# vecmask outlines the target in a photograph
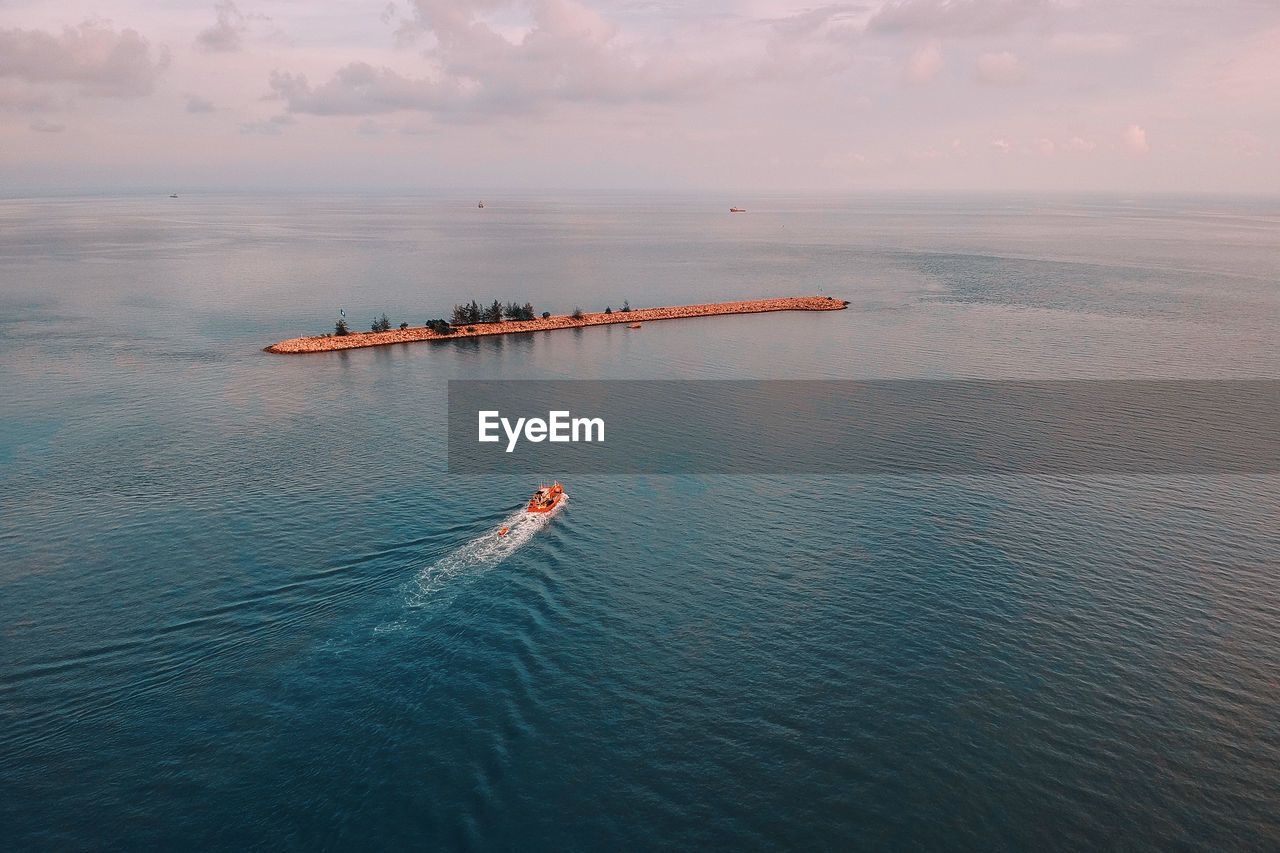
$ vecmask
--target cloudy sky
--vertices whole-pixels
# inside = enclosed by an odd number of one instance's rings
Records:
[[[1280,192],[1280,3],[1275,0],[879,0],[827,4],[797,0],[475,0],[37,0],[0,0],[0,189],[92,186],[607,188],[878,191],[883,190],[1022,189]]]

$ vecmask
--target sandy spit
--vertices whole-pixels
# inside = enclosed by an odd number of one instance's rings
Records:
[[[323,335],[286,340],[264,348],[265,352],[283,354],[302,354],[413,342],[520,333],[611,324],[630,324],[640,322],[708,316],[800,310],[806,311],[841,310],[847,306],[848,302],[828,297],[809,296],[633,310],[629,312],[597,313],[584,314],[580,319],[565,314],[526,321],[505,321],[499,324],[475,324],[469,332],[466,327],[458,328],[452,335],[441,335],[421,326],[380,332],[353,333],[346,336]]]

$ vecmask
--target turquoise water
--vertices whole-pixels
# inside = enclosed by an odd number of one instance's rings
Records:
[[[462,378],[1280,378],[1280,205],[1237,200],[764,198],[734,217],[715,199],[615,195],[470,199],[189,196],[0,200],[0,829],[13,848],[428,846],[489,849],[710,848],[1273,848],[1280,843],[1280,640],[1280,482],[1274,477],[574,477],[563,510],[536,522],[518,512],[543,470],[462,479],[445,474],[445,381]],[[330,330],[340,306],[361,329],[380,313],[417,325],[465,298],[531,301],[539,311],[655,306],[818,292],[850,300],[850,311],[717,318],[288,358],[260,352],[277,339]]]

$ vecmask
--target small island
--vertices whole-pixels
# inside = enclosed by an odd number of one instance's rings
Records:
[[[482,322],[450,327],[445,323],[443,334],[434,327],[406,327],[378,331],[340,335],[323,335],[286,340],[264,348],[265,352],[283,354],[301,354],[415,342],[520,333],[613,324],[633,324],[660,320],[781,311],[823,311],[844,309],[849,304],[845,301],[823,296],[808,296],[659,308],[622,310],[591,313],[576,311],[571,315],[545,315],[541,318]]]

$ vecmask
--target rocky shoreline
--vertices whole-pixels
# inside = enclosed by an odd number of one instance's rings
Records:
[[[735,302],[715,303],[663,308],[637,309],[628,312],[598,313],[583,314],[579,319],[569,315],[558,315],[543,319],[512,321],[458,328],[451,334],[443,335],[423,327],[417,327],[379,332],[353,333],[345,336],[327,335],[289,339],[264,348],[265,352],[283,354],[303,354],[432,340],[442,340],[613,324],[630,324],[670,319],[779,311],[806,311],[843,310],[848,302],[828,297],[810,296]]]

